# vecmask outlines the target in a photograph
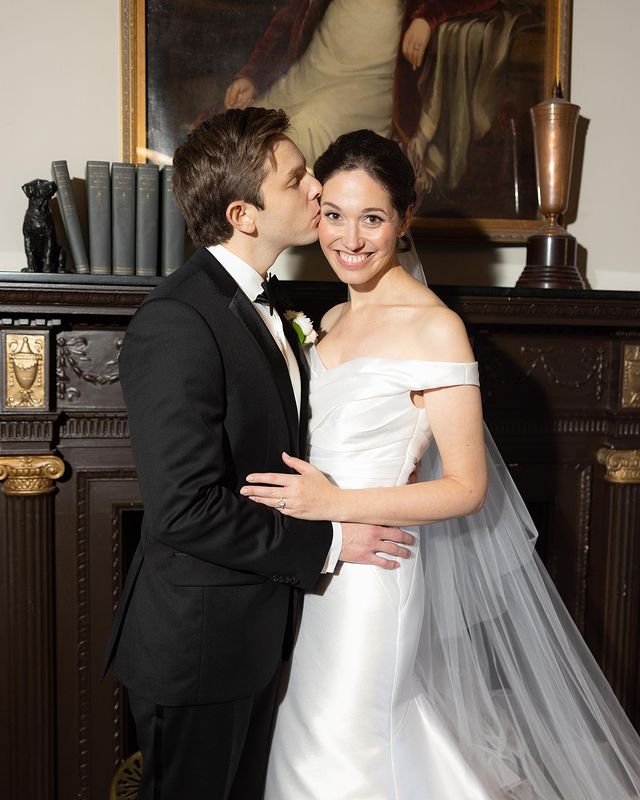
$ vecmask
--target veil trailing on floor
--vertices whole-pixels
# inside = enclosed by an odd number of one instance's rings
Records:
[[[425,576],[425,613],[417,657],[417,675],[425,693],[491,800],[619,800],[640,797],[640,740],[583,640],[534,549],[537,536],[536,528],[489,432],[485,429],[489,487],[484,507],[479,513],[423,526],[420,537]],[[441,476],[440,458],[434,441],[424,455],[419,480],[432,480]],[[406,270],[426,284],[414,247],[400,259]]]

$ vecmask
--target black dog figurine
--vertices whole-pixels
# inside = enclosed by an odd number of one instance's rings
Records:
[[[29,200],[28,208],[25,214],[23,226],[23,233],[28,266],[22,272],[44,272],[49,273],[64,272],[66,257],[66,253],[57,242],[53,218],[49,206],[49,200],[57,192],[57,186],[55,182],[42,179],[35,179],[22,186],[23,191]]]

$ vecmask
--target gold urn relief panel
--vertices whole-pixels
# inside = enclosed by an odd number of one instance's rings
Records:
[[[640,344],[627,344],[624,346],[623,361],[623,383],[621,401],[621,405],[623,409],[635,409],[640,408]]]
[[[49,373],[48,354],[48,332],[34,332],[30,330],[20,330],[2,331],[2,411],[48,410],[48,377]]]

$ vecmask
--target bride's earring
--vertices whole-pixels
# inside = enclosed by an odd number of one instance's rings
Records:
[[[411,241],[408,234],[405,232],[400,235],[397,239],[396,244],[396,250],[401,253],[407,252],[411,250]]]
[[[402,223],[396,243],[396,250],[400,253],[410,252],[412,249],[412,240],[409,231],[411,222],[413,215],[413,207],[412,205],[407,208],[405,213],[402,217]]]

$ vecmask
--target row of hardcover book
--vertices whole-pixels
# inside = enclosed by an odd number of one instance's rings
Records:
[[[77,273],[86,274],[130,276],[145,276],[168,275],[181,265],[185,258],[185,222],[175,204],[172,191],[172,166],[165,166],[160,170],[156,164],[111,163],[103,161],[88,161],[86,165],[86,186],[88,233],[88,249],[85,243],[67,162],[62,160],[52,162],[52,176],[58,187],[58,202],[70,252]]]

